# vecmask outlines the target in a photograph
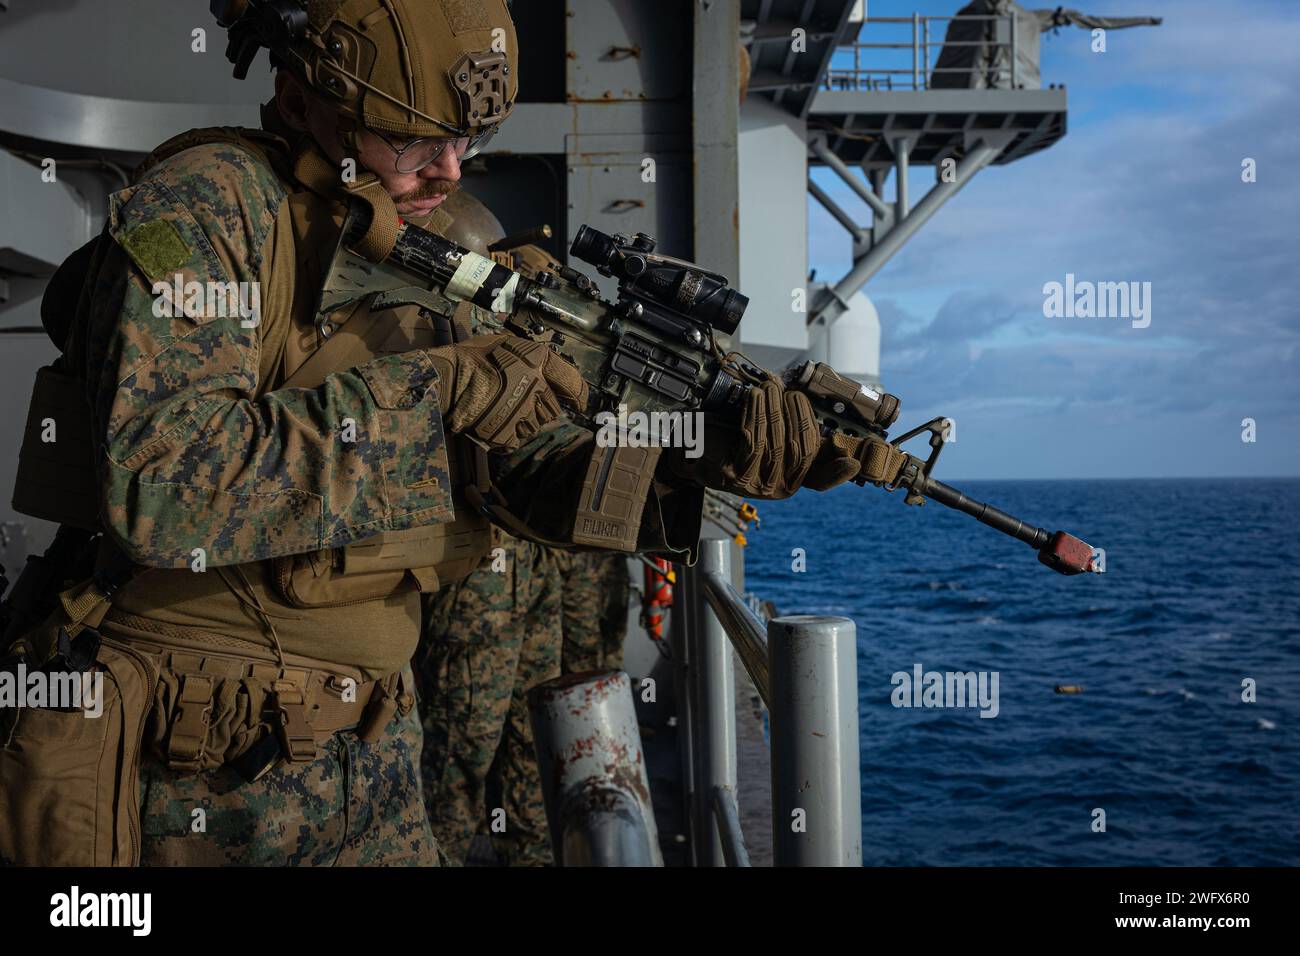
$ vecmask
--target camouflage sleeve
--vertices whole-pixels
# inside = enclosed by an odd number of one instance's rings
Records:
[[[504,499],[508,510],[544,539],[571,543],[582,488],[595,444],[594,432],[570,421],[561,421],[509,455],[492,456],[493,487]],[[644,503],[636,550],[693,565],[701,532],[704,489],[692,483],[678,481],[665,472],[654,480]]]
[[[565,419],[542,432],[539,436],[509,454],[492,456],[493,486],[504,499],[508,510],[543,539],[571,543],[581,492],[596,439],[592,431]],[[681,480],[662,467],[644,502],[636,550],[694,565],[702,522],[704,489],[694,483]],[[507,333],[497,317],[474,306],[470,319],[473,334]]]
[[[203,548],[210,565],[238,563],[341,545],[376,533],[449,520],[453,516],[434,366],[422,351],[384,357],[327,378],[322,387],[259,392],[260,330],[271,322],[289,322],[288,297],[264,295],[272,231],[289,228],[286,192],[269,168],[238,146],[209,144],[186,151],[157,166],[143,182],[112,197],[108,232],[114,240],[94,279],[86,356],[88,389],[102,451],[104,524],[131,559],[153,567],[187,567],[193,548]]]

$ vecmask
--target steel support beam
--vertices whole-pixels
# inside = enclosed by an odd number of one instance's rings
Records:
[[[750,867],[750,862],[740,823],[738,802],[735,793],[719,786],[714,792],[714,812],[726,866],[731,867]]]
[[[694,259],[733,279],[739,274],[739,173],[738,150],[739,110],[739,42],[740,0],[694,1],[692,120],[694,164]]]
[[[692,814],[692,796],[696,791],[696,749],[697,725],[692,678],[694,662],[690,632],[692,615],[687,602],[690,598],[687,580],[687,568],[683,565],[675,565],[678,584],[674,593],[674,600],[668,635],[673,668],[674,698],[676,707],[675,722],[681,768],[681,800],[685,808],[685,828],[688,835],[695,829]]]
[[[892,218],[889,206],[854,174],[827,146],[823,138],[817,136],[808,143],[811,150],[824,164],[838,175],[869,207],[879,217]]]
[[[870,235],[858,225],[851,215],[836,203],[813,179],[809,178],[807,186],[809,192],[851,235],[855,244],[869,244]]]
[[[100,150],[147,153],[179,130],[211,126],[259,126],[259,112],[257,103],[223,105],[217,104],[137,101],[69,92],[31,85],[0,77],[0,129],[47,142]]]
[[[936,183],[916,207],[880,237],[872,247],[834,287],[820,310],[810,315],[809,324],[820,320],[832,325],[846,310],[848,300],[898,252],[916,231],[930,219],[946,201],[958,192],[981,170],[991,163],[1004,147],[1009,134],[999,133],[981,134],[981,138],[956,168],[953,182]]]
[[[745,603],[734,585],[721,574],[710,572],[702,576],[707,600],[715,615],[722,624],[751,681],[765,706],[769,706],[770,694],[765,625]]]
[[[895,156],[896,192],[895,210],[897,219],[901,221],[907,216],[910,208],[908,188],[909,184],[909,158],[911,138],[906,136],[901,136],[893,139],[892,144]]]

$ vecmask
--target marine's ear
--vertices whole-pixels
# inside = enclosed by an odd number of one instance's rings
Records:
[[[308,132],[310,128],[309,113],[311,106],[307,92],[299,81],[287,70],[281,69],[275,73],[275,101],[280,116],[287,125],[298,132]]]

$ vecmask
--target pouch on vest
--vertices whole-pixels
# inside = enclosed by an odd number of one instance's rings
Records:
[[[54,866],[133,866],[139,863],[141,847],[139,761],[145,721],[153,699],[156,677],[152,663],[124,644],[105,638],[100,646],[88,701],[90,712],[102,706],[100,716],[88,716],[87,709],[13,708],[0,712],[0,861],[8,864]],[[100,691],[92,690],[97,679],[103,679]]]
[[[99,502],[97,477],[93,466],[90,410],[85,400],[82,381],[48,366],[38,370],[33,387],[15,481],[12,505],[19,513],[88,530],[99,530]]]
[[[278,596],[291,606],[302,608],[328,607],[381,599],[412,588],[428,594],[467,575],[479,565],[490,548],[490,523],[466,504],[458,503],[456,520],[437,525],[383,533],[345,547],[272,559],[272,581]]]

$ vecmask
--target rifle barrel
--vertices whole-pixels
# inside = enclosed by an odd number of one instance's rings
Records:
[[[1052,536],[1047,530],[1026,523],[989,504],[975,500],[953,487],[931,478],[927,478],[924,487],[919,490],[921,494],[941,504],[969,515],[1000,532],[1019,539],[1037,550],[1046,546]]]

